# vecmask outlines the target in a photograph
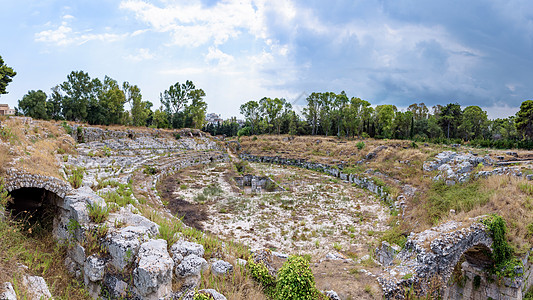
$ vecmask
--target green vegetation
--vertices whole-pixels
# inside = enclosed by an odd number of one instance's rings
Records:
[[[0,94],[5,94],[7,93],[6,89],[8,84],[11,82],[13,77],[17,74],[12,68],[7,66],[1,56],[0,57]]]
[[[361,141],[360,141],[356,143],[356,147],[360,150],[361,150],[365,147],[365,143]]]
[[[137,201],[134,199],[131,185],[122,184],[111,181],[108,181],[109,185],[113,186],[116,184],[117,189],[113,191],[109,191],[103,195],[101,195],[105,200],[108,204],[113,203],[119,206],[119,207],[123,207],[129,204],[135,205]]]
[[[85,171],[85,168],[79,167],[78,168],[71,170],[70,171],[70,176],[68,177],[68,181],[72,186],[72,187],[76,189],[80,187],[81,187],[82,184]]]
[[[439,181],[432,184],[427,195],[427,209],[430,219],[435,223],[436,223],[449,213],[450,209],[453,209],[457,212],[467,212],[477,206],[486,204],[489,199],[490,193],[482,191],[479,181],[473,181],[466,183],[449,186],[443,181]]]
[[[270,297],[274,297],[275,293],[276,283],[276,278],[270,274],[267,268],[263,262],[255,263],[251,257],[246,264],[247,269],[250,273],[251,277],[259,283],[260,283],[264,290],[265,294]]]
[[[497,215],[492,215],[482,221],[486,225],[490,232],[493,240],[492,249],[492,257],[494,261],[494,265],[492,271],[495,274],[499,277],[513,277],[522,274],[517,274],[517,269],[523,270],[520,268],[516,268],[522,266],[521,261],[514,257],[513,250],[507,241],[506,236],[507,231],[506,224],[502,217]]]
[[[317,290],[314,277],[309,266],[309,262],[300,256],[290,256],[288,259],[279,270],[276,285],[276,294],[275,292],[276,299],[292,299],[296,300],[315,299],[319,298],[320,292]]]
[[[108,218],[109,214],[107,207],[108,206],[101,206],[95,203],[95,204],[90,205],[92,204],[87,205],[89,217],[93,222],[98,223],[103,223]]]

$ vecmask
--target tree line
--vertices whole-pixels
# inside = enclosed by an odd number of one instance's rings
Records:
[[[18,101],[17,113],[39,119],[65,120],[88,123],[92,125],[124,125],[143,126],[159,128],[200,128],[204,126],[207,104],[203,99],[205,92],[201,89],[196,88],[192,81],[187,81],[182,84],[178,82],[160,94],[161,108],[152,111],[152,102],[143,100],[139,86],[124,82],[120,85],[117,81],[107,76],[102,80],[98,78],[91,78],[88,73],[81,71],[73,71],[67,76],[67,80],[53,87],[49,96],[41,90],[31,90]]]
[[[240,111],[246,118],[246,126],[239,130],[238,135],[268,134],[320,135],[344,137],[368,137],[384,139],[409,139],[417,141],[429,141],[441,143],[455,143],[468,142],[473,145],[502,148],[533,148],[533,100],[527,100],[522,103],[519,112],[514,116],[489,120],[486,112],[478,106],[469,106],[462,109],[458,103],[450,103],[444,106],[436,105],[430,108],[423,103],[412,103],[404,112],[391,104],[373,106],[368,101],[355,97],[349,98],[344,91],[338,94],[331,92],[314,92],[306,98],[307,104],[301,116],[294,112],[290,103],[283,99],[264,98],[258,101],[248,101],[240,106]]]

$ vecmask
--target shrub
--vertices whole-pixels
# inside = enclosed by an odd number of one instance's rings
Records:
[[[356,147],[360,150],[361,150],[365,147],[365,143],[361,141],[360,141],[356,143]]]
[[[275,288],[276,284],[275,281],[275,277],[271,275],[266,267],[263,262],[255,263],[251,257],[247,262],[246,267],[250,273],[251,277],[259,283],[261,284],[266,294],[271,297],[274,296]]]
[[[521,274],[516,274],[516,267],[523,265],[517,258],[513,256],[513,250],[507,241],[505,236],[507,231],[506,224],[502,217],[498,215],[492,215],[482,221],[490,231],[491,236],[493,240],[492,249],[492,257],[494,261],[493,273],[500,277],[513,277]]]
[[[153,166],[150,166],[146,165],[145,164],[143,173],[149,175],[155,175],[158,171],[156,170],[158,169]]]
[[[66,121],[63,121],[61,125],[65,130],[68,135],[71,135],[72,133],[72,127],[69,125],[68,125]]]
[[[87,205],[89,218],[94,222],[97,223],[101,223],[105,221],[109,215],[108,211],[107,206],[101,206],[95,203],[96,204],[91,204]]]
[[[85,170],[84,168],[79,167],[73,170],[72,170],[71,174],[68,179],[68,181],[75,189],[79,188],[82,184]]]
[[[181,135],[179,133],[175,133],[174,136],[176,140],[177,140],[181,139]]]
[[[318,298],[319,293],[316,287],[314,277],[309,266],[309,262],[300,256],[290,256],[280,269],[278,273],[278,277],[276,285],[275,299],[295,299],[302,300],[309,299],[309,300]]]
[[[250,136],[252,133],[251,127],[244,127],[240,129],[237,133],[237,134],[239,137],[242,136]]]

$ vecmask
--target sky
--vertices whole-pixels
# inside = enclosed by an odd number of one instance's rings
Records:
[[[9,93],[0,96],[0,102],[14,106],[30,90],[42,90],[49,94],[52,87],[65,81],[69,72],[81,70],[101,79],[106,75],[118,81],[139,85],[144,99],[153,102],[155,108],[159,108],[159,95],[171,85],[189,80],[205,91],[209,112],[219,113],[225,118],[239,115],[239,106],[247,101],[270,97],[284,98],[298,107],[306,104],[305,96],[313,92],[346,92],[349,97],[359,97],[375,105],[393,104],[400,108],[422,102],[429,106],[459,102],[462,106],[477,105],[488,111],[489,118],[513,116],[523,101],[533,98],[533,2],[514,0],[425,1],[403,0],[342,0],[334,1],[312,0],[159,0],[82,0],[72,1],[50,0],[0,0],[0,54],[7,65],[14,68],[17,74],[7,89]]]

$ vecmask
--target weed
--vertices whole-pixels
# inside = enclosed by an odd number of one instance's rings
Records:
[[[144,168],[143,173],[147,175],[154,175],[158,173],[158,172],[157,168],[153,166],[145,165]]]
[[[99,224],[100,223],[104,222],[108,218],[109,214],[107,207],[107,206],[102,205],[101,207],[99,204],[95,203],[93,204],[89,204],[87,205],[89,218],[94,222]]]
[[[365,147],[365,143],[361,141],[360,141],[356,143],[356,147],[360,150],[361,150]]]
[[[85,171],[85,168],[79,167],[70,171],[72,172],[68,178],[68,182],[72,185],[72,187],[76,189],[80,187],[81,187],[82,184]]]

